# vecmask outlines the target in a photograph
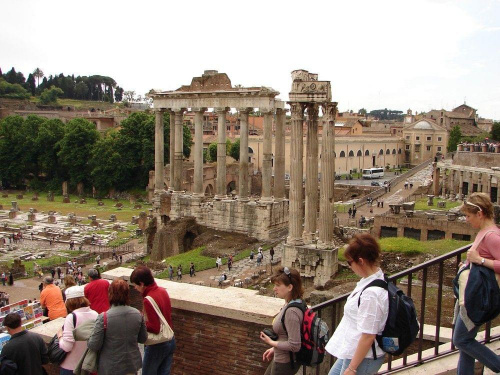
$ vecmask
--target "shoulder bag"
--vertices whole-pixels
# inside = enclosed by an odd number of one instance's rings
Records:
[[[154,345],[169,341],[174,337],[174,333],[172,329],[161,312],[157,304],[153,298],[149,296],[144,297],[151,303],[154,309],[160,320],[160,329],[159,333],[155,334],[155,333],[148,332],[148,337],[144,345]]]
[[[59,339],[57,333],[56,333],[49,343],[47,347],[49,360],[51,363],[60,364],[63,362],[66,357],[67,353],[62,349],[59,346]],[[75,328],[76,326],[76,315],[72,312],[73,318],[73,322]],[[63,327],[64,329],[64,324]]]

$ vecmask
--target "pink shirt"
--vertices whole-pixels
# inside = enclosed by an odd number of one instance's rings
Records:
[[[75,341],[73,334],[74,327],[73,324],[73,315],[69,313],[65,319],[62,338],[59,341],[59,347],[68,353],[63,361],[60,365],[60,367],[68,370],[74,370],[87,347],[87,341]],[[90,307],[83,307],[73,311],[73,314],[76,314],[76,325],[77,327],[86,321],[96,319],[99,314],[95,311],[90,309]]]
[[[497,227],[490,227],[482,230],[477,234],[476,239],[482,236],[484,232],[494,231],[486,234],[480,244],[478,245],[477,250],[480,256],[486,259],[494,260],[494,269],[495,273],[500,274],[500,229]]]

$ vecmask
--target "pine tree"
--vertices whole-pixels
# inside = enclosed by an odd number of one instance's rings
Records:
[[[457,125],[452,128],[452,129],[449,135],[448,143],[448,147],[447,148],[448,152],[452,152],[457,150],[457,146],[459,142],[460,143],[462,136],[460,128],[458,125]]]

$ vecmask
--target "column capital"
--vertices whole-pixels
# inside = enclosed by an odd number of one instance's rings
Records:
[[[290,107],[292,117],[292,121],[294,119],[303,119],[304,112],[305,106],[303,103],[297,102],[289,102],[287,103],[291,106]]]
[[[166,108],[154,108],[154,112],[157,113],[163,113],[167,112],[168,109]]]
[[[322,110],[323,108],[324,115],[326,115],[333,119],[335,119],[337,112],[337,102],[326,102],[321,104]]]
[[[310,103],[307,105],[308,117],[317,117],[319,113],[319,104],[315,103]]]
[[[217,107],[215,109],[214,107],[214,111],[218,114],[219,113],[226,113],[231,109],[227,107]]]
[[[186,108],[171,108],[171,111],[177,114],[178,113],[184,113],[186,110]]]
[[[269,108],[260,109],[259,107],[259,111],[263,114],[265,115],[274,114],[274,110]]]
[[[207,111],[207,108],[203,107],[195,107],[191,108],[192,112],[201,112],[203,113]]]

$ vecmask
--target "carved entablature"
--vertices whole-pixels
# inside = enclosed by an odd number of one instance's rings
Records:
[[[226,73],[219,73],[215,70],[205,70],[204,74],[200,77],[194,77],[190,85],[188,86],[184,85],[175,91],[188,92],[206,92],[223,90],[225,91],[233,89],[229,78]]]
[[[331,86],[329,81],[317,81],[318,75],[310,73],[304,70],[294,70],[292,74],[293,83],[291,92],[289,94],[290,101],[305,102],[327,102],[331,101]]]

